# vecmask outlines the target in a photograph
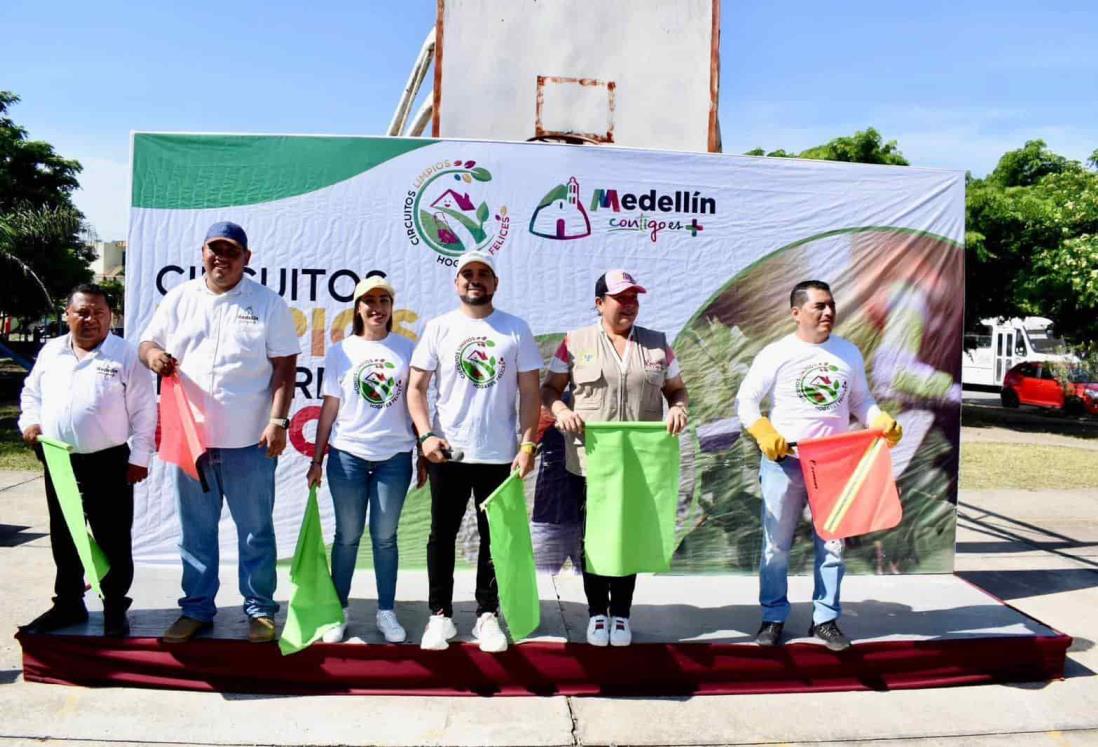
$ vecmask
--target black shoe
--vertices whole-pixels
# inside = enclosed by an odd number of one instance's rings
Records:
[[[769,647],[781,645],[782,639],[783,623],[777,622],[770,622],[764,621],[758,631],[755,640],[759,646]]]
[[[130,628],[126,610],[108,610],[104,612],[104,636],[120,638],[125,637],[129,634]]]
[[[88,618],[87,610],[82,604],[78,606],[59,606],[55,605],[28,624],[21,627],[21,631],[26,633],[43,634],[86,622]]]
[[[808,632],[808,636],[813,636],[822,641],[826,644],[827,648],[833,651],[843,651],[851,647],[852,643],[842,632],[835,621],[834,620],[816,625],[811,625]]]

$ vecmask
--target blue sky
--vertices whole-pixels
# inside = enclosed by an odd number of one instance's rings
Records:
[[[434,19],[435,1],[228,2],[145,3],[5,0],[0,5],[0,86],[23,97],[12,116],[36,138],[52,142],[60,153],[85,164],[77,201],[103,239],[124,238],[126,229],[128,151],[130,130],[379,134],[385,130],[415,56]],[[726,152],[739,153],[756,146],[800,150],[871,125],[896,141],[914,165],[988,172],[1003,152],[1033,138],[1044,138],[1054,151],[1082,160],[1098,147],[1098,7],[1096,0],[951,0],[893,1],[724,0],[722,7],[720,118]]]

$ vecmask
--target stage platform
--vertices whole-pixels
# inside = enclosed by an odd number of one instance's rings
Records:
[[[297,694],[672,695],[900,689],[1000,682],[1042,681],[1062,677],[1070,637],[1050,628],[953,575],[891,576],[848,576],[843,583],[843,629],[856,643],[848,652],[834,653],[805,635],[810,622],[811,577],[790,578],[793,611],[786,625],[787,645],[767,650],[752,643],[759,621],[756,578],[749,576],[640,576],[631,619],[635,642],[628,648],[594,648],[585,643],[587,612],[579,576],[539,576],[542,625],[533,637],[500,654],[483,654],[470,639],[475,609],[472,571],[458,572],[455,585],[455,617],[460,639],[444,652],[420,651],[418,641],[426,620],[426,573],[404,570],[399,579],[397,612],[410,637],[406,644],[386,644],[372,625],[376,609],[372,571],[358,571],[352,593],[350,640],[341,644],[319,644],[284,658],[275,644],[251,644],[243,639],[247,624],[234,591],[236,568],[223,567],[218,619],[211,633],[184,645],[165,645],[157,638],[177,616],[178,572],[175,568],[138,568],[129,639],[105,639],[96,601],[88,624],[49,635],[20,635],[26,681],[75,685],[142,687],[228,692]],[[280,571],[280,591],[290,587]]]

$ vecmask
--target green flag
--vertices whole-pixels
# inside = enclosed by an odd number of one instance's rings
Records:
[[[587,497],[586,502],[585,559],[588,570],[599,575],[622,576],[640,572],[656,572],[668,570],[675,547],[675,525],[680,469],[679,440],[668,433],[663,422],[587,422],[585,428]]]
[[[38,441],[42,448],[49,474],[69,531],[84,569],[86,578],[94,591],[102,598],[100,582],[110,569],[106,556],[88,531],[81,497],[69,455],[72,447],[67,443],[40,435]]]
[[[522,479],[513,472],[483,503],[481,509],[486,511],[489,527],[491,556],[495,569],[502,613],[513,640],[518,641],[533,632],[540,625],[540,611],[534,557]]]
[[[319,639],[326,629],[344,622],[343,610],[331,577],[325,548],[315,487],[312,487],[309,494],[289,575],[292,588],[287,617],[279,642],[279,648],[283,655],[295,653],[307,647]]]

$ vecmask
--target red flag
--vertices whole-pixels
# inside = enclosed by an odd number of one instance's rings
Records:
[[[887,443],[879,430],[865,430],[816,439],[798,441],[797,448],[816,531],[825,540],[839,539],[892,528],[899,524],[902,518],[902,510],[896,485],[892,475],[892,466]]]
[[[177,465],[192,478],[202,483],[203,489],[207,490],[205,480],[198,468],[198,461],[206,453],[205,436],[201,426],[195,422],[191,407],[178,374],[174,373],[162,379],[159,413],[161,435],[158,453],[161,460]]]

